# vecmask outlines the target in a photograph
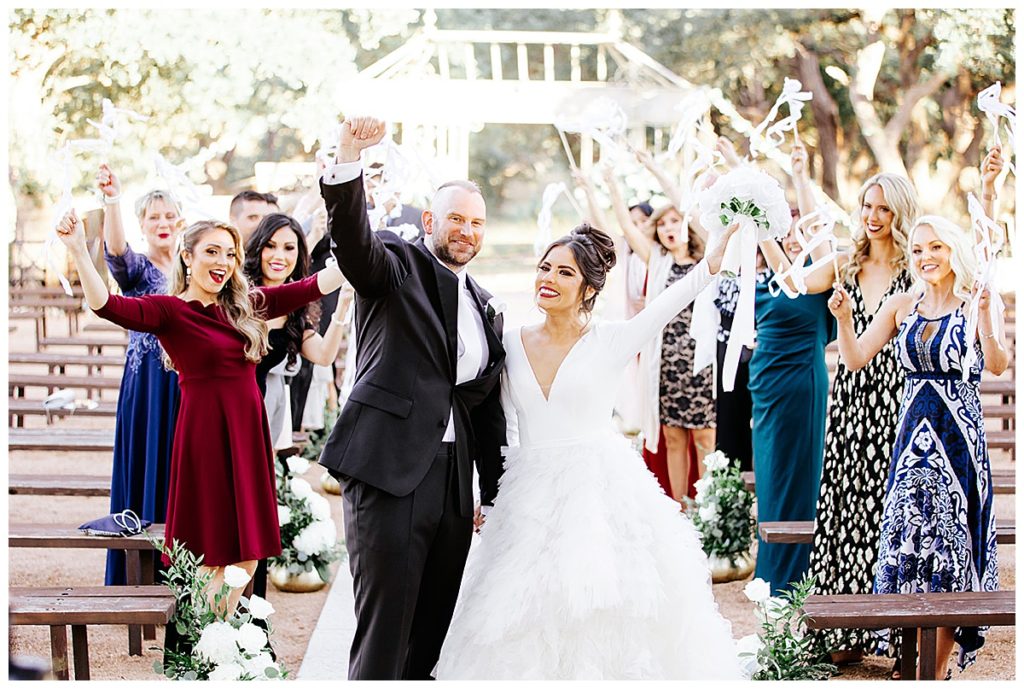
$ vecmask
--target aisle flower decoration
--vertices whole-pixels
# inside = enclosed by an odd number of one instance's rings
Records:
[[[771,585],[759,578],[753,580],[744,588],[744,593],[755,605],[761,624],[761,632],[741,638],[737,643],[740,658],[746,675],[755,680],[824,680],[837,673],[837,667],[819,660],[830,652],[815,636],[806,633],[805,616],[802,611],[805,600],[813,591],[815,579],[806,577],[800,583],[780,596],[771,596]]]
[[[239,567],[229,566],[225,569],[224,583],[215,596],[212,608],[205,591],[212,575],[200,571],[203,556],[196,556],[176,541],[169,548],[162,542],[152,541],[171,561],[163,576],[176,602],[175,612],[170,622],[175,627],[179,640],[175,648],[165,648],[163,661],[154,662],[154,671],[171,679],[191,681],[198,680],[253,680],[284,679],[288,673],[274,658],[270,644],[272,629],[268,617],[275,612],[271,604],[260,596],[241,597],[238,608],[230,613],[223,608],[231,590],[244,587],[250,579],[249,573]],[[264,621],[265,629],[255,624],[254,620]]]
[[[738,467],[730,464],[730,460],[720,450],[706,456],[704,462],[706,469],[704,476],[695,483],[696,497],[688,502],[691,519],[701,535],[703,549],[712,561],[712,569],[716,570],[715,561],[722,560],[722,567],[730,570],[743,567],[750,561],[749,553],[752,546],[755,523],[752,513],[754,498],[751,492],[746,489]],[[713,571],[716,581],[727,580],[726,576]]]
[[[289,575],[296,576],[314,572],[318,575],[320,582],[327,583],[331,579],[330,564],[339,559],[341,552],[338,542],[338,533],[327,498],[315,491],[308,481],[301,477],[311,466],[311,462],[303,457],[293,456],[277,461],[278,513],[282,546],[282,554],[270,559],[271,581],[278,585],[273,573],[274,569],[283,570]]]

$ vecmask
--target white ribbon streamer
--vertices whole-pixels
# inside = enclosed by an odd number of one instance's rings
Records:
[[[112,146],[114,142],[125,134],[128,121],[146,121],[150,118],[129,109],[117,108],[109,99],[103,98],[102,107],[103,114],[100,123],[90,119],[86,121],[99,130],[101,140],[108,146]]]
[[[997,257],[1005,242],[1002,228],[987,216],[981,204],[972,193],[968,193],[968,206],[971,218],[971,226],[976,240],[974,248],[976,263],[974,278],[976,289],[969,304],[966,331],[966,354],[961,378],[966,382],[978,358],[974,347],[980,318],[980,302],[983,290],[987,288],[990,293],[990,332],[995,334],[1000,316],[1005,308],[996,286]]]
[[[170,191],[176,195],[187,214],[196,214],[209,220],[215,217],[205,210],[202,204],[202,196],[197,185],[193,183],[181,166],[176,166],[167,161],[160,153],[154,153],[153,158],[157,174],[167,183]]]
[[[997,82],[978,93],[978,109],[986,115],[993,128],[996,145],[1002,146],[999,130],[1000,118],[1005,118],[1005,125],[1007,129],[1011,146],[1011,155],[1015,158],[1016,150],[1015,125],[1015,109],[1009,105],[1001,102],[1000,98],[1001,92],[1001,83]],[[1015,170],[1012,160],[1008,164],[1009,170],[1015,174]]]
[[[541,207],[537,219],[538,231],[534,241],[534,251],[536,256],[540,256],[543,251],[552,241],[552,208],[559,197],[563,194],[569,195],[565,182],[551,182],[544,188]]]
[[[838,240],[834,234],[835,220],[825,209],[821,208],[799,218],[796,223],[796,237],[801,247],[800,253],[793,259],[788,270],[783,270],[780,264],[768,284],[769,291],[774,298],[780,291],[792,299],[807,293],[806,280],[809,275],[829,265],[837,255]],[[829,243],[830,251],[824,257],[813,259],[810,265],[805,265],[807,260],[824,243]],[[788,285],[787,279],[795,285],[795,290]],[[813,233],[807,232],[812,227],[819,228]],[[805,238],[811,233],[810,239]]]
[[[765,120],[752,131],[749,138],[751,154],[762,153],[767,154],[772,150],[779,147],[785,139],[785,133],[796,129],[797,124],[801,116],[804,103],[811,100],[813,94],[808,91],[801,91],[802,85],[800,81],[793,79],[785,78],[782,92],[770,111]],[[789,106],[789,115],[773,125],[768,126],[778,115],[780,108],[784,104]]]

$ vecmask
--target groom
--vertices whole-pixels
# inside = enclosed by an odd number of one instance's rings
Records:
[[[505,423],[499,400],[499,379],[505,356],[501,343],[502,317],[487,305],[491,297],[464,270],[482,246],[487,211],[478,187],[470,181],[454,181],[440,186],[423,217],[425,236],[412,244],[389,231],[372,232],[368,221],[359,159],[361,150],[380,142],[385,130],[382,121],[366,117],[344,121],[335,165],[326,169],[321,185],[339,266],[355,290],[356,382],[319,460],[342,484],[346,539],[354,588],[357,625],[350,654],[349,680],[429,679],[453,614],[473,530],[472,464],[478,468],[482,505],[492,504],[501,470],[500,446],[505,442]]]

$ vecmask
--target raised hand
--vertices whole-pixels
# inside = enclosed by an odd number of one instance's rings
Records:
[[[338,153],[338,162],[351,162],[358,159],[360,152],[364,149],[377,144],[381,141],[386,131],[385,123],[379,119],[368,116],[359,116],[344,120],[342,125]]]
[[[802,179],[807,179],[808,175],[808,152],[802,143],[798,141],[793,145],[791,153],[791,159],[792,173],[794,178]]]
[[[58,224],[56,229],[58,237],[63,244],[71,251],[81,250],[86,251],[87,249],[84,226],[78,217],[74,209],[71,209],[63,216]]]
[[[121,196],[121,183],[106,163],[100,165],[95,177],[97,186],[103,195],[108,198],[115,198]]]
[[[833,283],[833,293],[828,302],[829,309],[838,322],[845,322],[852,321],[852,303],[850,297],[841,284]]]
[[[739,227],[739,223],[735,222],[727,227],[721,238],[711,251],[706,256],[706,260],[708,264],[709,271],[713,276],[719,272],[729,241],[732,239]]]
[[[741,164],[739,156],[732,142],[726,136],[719,136],[716,141],[715,148],[723,157],[726,163],[729,168],[734,168]]]
[[[984,287],[981,291],[981,295],[978,303],[979,309],[979,313],[987,316],[990,311],[991,298],[990,297],[990,291],[988,287]],[[977,294],[979,287],[976,283],[972,290],[972,297]]]
[[[994,194],[994,190],[995,180],[1002,171],[1004,163],[1001,153],[1001,146],[995,144],[988,152],[981,165],[981,174],[983,193]]]

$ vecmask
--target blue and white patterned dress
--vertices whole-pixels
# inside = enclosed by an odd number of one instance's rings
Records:
[[[928,319],[919,314],[916,309],[901,323],[896,342],[898,359],[906,375],[883,511],[878,565],[874,587],[876,593],[991,591],[999,588],[991,474],[979,390],[980,375],[984,365],[980,344],[975,344],[978,357],[967,382],[962,381],[962,363],[966,355],[965,333],[967,319],[961,308],[940,318]],[[974,662],[977,650],[983,645],[986,628],[958,628],[953,636],[960,647],[958,663],[961,670]]]

